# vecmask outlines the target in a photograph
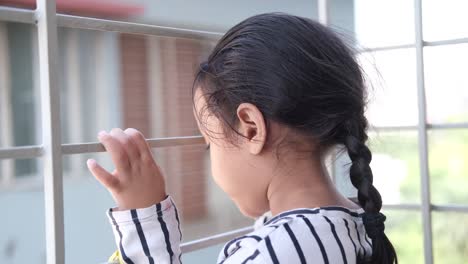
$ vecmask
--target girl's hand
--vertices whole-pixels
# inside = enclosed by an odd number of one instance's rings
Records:
[[[117,204],[119,210],[126,210],[147,207],[160,202],[165,199],[166,195],[165,190],[165,183],[160,169],[154,160],[149,146],[146,141],[142,133],[135,129],[129,128],[123,131],[119,128],[113,128],[109,134],[102,130],[98,135],[99,140],[110,154],[113,162],[115,166],[115,170],[111,173],[102,168],[95,160],[91,159],[87,161],[88,168],[98,181],[102,184],[109,190]]]

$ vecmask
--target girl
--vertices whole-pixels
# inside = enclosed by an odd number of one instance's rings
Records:
[[[366,94],[362,72],[351,50],[331,30],[309,19],[284,14],[273,13],[259,15],[249,18],[230,29],[217,44],[206,62],[202,64],[196,76],[193,88],[194,112],[198,125],[210,151],[212,174],[216,182],[232,199],[243,214],[255,218],[270,210],[273,217],[252,233],[228,242],[220,254],[217,263],[397,263],[395,250],[384,233],[385,216],[380,211],[382,203],[380,194],[372,184],[373,179],[370,167],[371,153],[366,146],[368,124],[364,115]],[[93,160],[88,160],[88,166],[93,175],[112,193],[118,207],[109,210],[108,215],[112,224],[120,256],[125,263],[180,263],[180,246],[181,235],[178,214],[175,204],[165,192],[164,179],[142,134],[134,129],[113,129],[110,133],[100,132],[98,138],[112,157],[116,170],[112,173],[107,172]],[[328,150],[337,145],[345,145],[352,162],[350,173],[351,181],[358,191],[359,206],[342,196],[330,180],[322,161]]]

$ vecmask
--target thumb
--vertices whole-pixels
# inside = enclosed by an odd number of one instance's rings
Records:
[[[99,182],[107,188],[109,189],[113,189],[117,187],[119,183],[118,179],[111,174],[98,164],[97,163],[94,159],[88,159],[87,162],[87,166],[90,171]]]

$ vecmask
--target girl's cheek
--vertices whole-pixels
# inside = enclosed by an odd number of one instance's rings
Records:
[[[210,150],[210,158],[211,172],[213,179],[218,186],[224,191],[226,192],[225,188],[225,184],[223,180],[222,170],[220,167],[220,162],[219,162],[216,150],[211,145]]]
[[[226,193],[232,198],[232,196],[236,191],[236,179],[235,175],[237,174],[238,168],[236,169],[234,153],[224,153],[220,151],[215,147],[210,147],[211,155],[211,168],[212,176],[216,184]]]

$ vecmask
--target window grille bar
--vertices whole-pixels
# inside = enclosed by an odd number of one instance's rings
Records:
[[[329,1],[327,0],[318,0],[317,4],[318,16],[318,21],[322,24],[326,26],[328,26],[330,21],[329,16]]]
[[[160,138],[150,139],[147,140],[148,144],[153,148],[180,146],[194,145],[203,144],[204,140],[202,136],[188,136],[186,137]],[[65,154],[77,154],[88,153],[105,152],[104,146],[100,143],[96,143],[92,143],[76,144],[66,144],[62,145],[62,152],[65,156]]]
[[[420,211],[421,209],[421,205],[419,204],[383,204],[383,209],[386,210],[415,210]]]
[[[34,11],[32,10],[25,9],[15,8],[0,6],[0,21],[15,22],[31,24],[35,24],[36,20],[34,15]]]
[[[43,150],[42,146],[26,146],[24,147],[0,148],[0,160],[3,159],[21,159],[34,158],[39,157],[43,155]]]
[[[456,123],[450,124],[446,123],[448,124],[429,124],[427,125],[428,129],[464,129],[468,129],[468,123]]]
[[[180,146],[197,145],[204,144],[204,140],[202,136],[186,136],[184,137],[177,137],[159,138],[147,139],[148,144],[153,148]],[[43,156],[44,150],[42,146],[26,146],[22,147],[0,148],[0,159],[18,159],[35,158]],[[77,154],[90,153],[105,152],[105,150],[101,143],[94,143],[66,144],[61,145],[62,150],[62,154]]]
[[[437,205],[431,204],[430,207],[432,211],[445,212],[451,212],[468,213],[468,207],[467,205],[447,204],[441,205]],[[393,210],[415,210],[420,211],[422,207],[420,204],[384,204],[383,207],[384,209]]]
[[[396,50],[400,49],[404,49],[415,48],[415,45],[413,44],[403,44],[401,45],[396,45],[377,47],[369,48],[365,48],[360,51],[362,53],[376,52],[385,51]]]
[[[427,41],[423,42],[423,45],[426,46],[436,46],[449,45],[460,44],[464,44],[468,43],[468,38],[456,38],[458,39],[453,39],[434,41]]]
[[[464,213],[468,213],[468,206],[464,205],[432,205],[432,209],[433,211],[446,212],[455,212]]]
[[[181,249],[182,253],[186,253],[194,251],[226,242],[237,237],[241,236],[253,231],[253,227],[247,227],[231,231],[200,239],[184,243],[181,245]]]
[[[171,37],[195,39],[202,39],[215,40],[220,38],[224,33],[187,29],[153,25],[129,22],[101,19],[60,14],[56,16],[58,25],[62,27],[88,29],[92,30],[109,31],[122,33],[137,34],[151,35]]]
[[[418,126],[370,126],[369,129],[369,131],[373,132],[390,131],[402,131],[413,130],[417,130],[418,128]]]
[[[432,234],[432,223],[430,197],[430,182],[429,175],[428,154],[427,121],[427,115],[424,72],[424,56],[423,49],[424,45],[423,38],[422,11],[422,0],[415,0],[414,4],[415,15],[414,13],[415,21],[416,56],[416,66],[418,98],[418,137],[420,172],[422,211],[422,218],[424,238],[424,255],[426,264],[433,264]]]
[[[468,123],[461,122],[463,123],[450,123],[430,124],[426,124],[426,128],[429,130],[437,130],[441,129],[445,130],[452,129],[468,129]],[[376,126],[372,127],[372,126],[368,129],[371,131],[393,131],[412,130],[417,130],[419,126]]]
[[[37,8],[36,13],[38,36],[40,85],[41,97],[42,133],[42,140],[44,153],[43,158],[43,165],[45,208],[46,240],[46,259],[48,264],[60,264],[65,262],[64,241],[64,222],[62,172],[61,136],[60,113],[60,90],[58,84],[58,54],[56,12],[56,0],[37,0]]]

